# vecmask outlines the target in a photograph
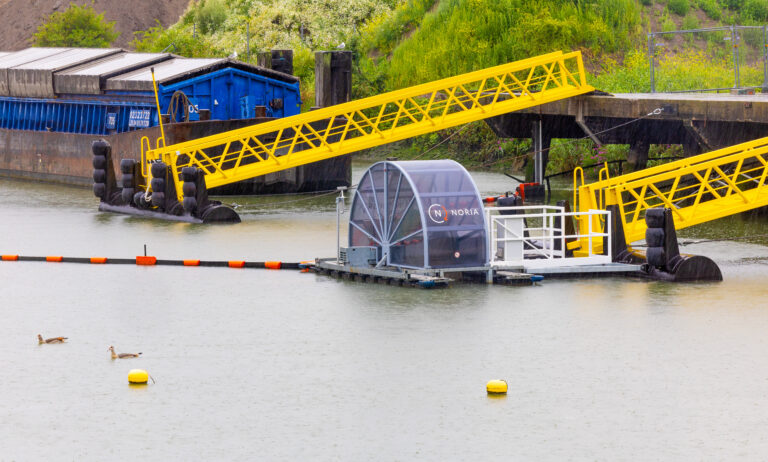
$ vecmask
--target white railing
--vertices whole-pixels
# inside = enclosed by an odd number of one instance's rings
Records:
[[[587,212],[565,212],[564,207],[550,206],[518,206],[514,207],[491,207],[485,209],[488,232],[489,263],[493,267],[512,267],[537,268],[602,264],[612,263],[611,244],[610,212],[602,210],[591,210]],[[586,226],[586,230],[577,230],[575,234],[566,234],[566,220],[572,220]],[[583,242],[576,257],[568,250],[568,242],[578,241]],[[601,221],[606,224],[604,233],[601,229],[593,229],[593,224]],[[500,214],[508,211],[514,214]]]

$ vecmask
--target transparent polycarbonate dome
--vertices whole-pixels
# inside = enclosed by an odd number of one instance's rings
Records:
[[[486,236],[487,232],[482,201],[474,181],[464,167],[452,160],[430,161],[387,161],[374,164],[363,175],[353,200],[350,215],[349,246],[372,246],[380,248],[381,265],[415,268],[448,268],[484,266],[487,262]]]

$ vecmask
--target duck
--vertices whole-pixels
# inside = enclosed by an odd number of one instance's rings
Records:
[[[45,339],[44,340],[40,333],[38,336],[39,344],[48,344],[63,343],[69,338],[65,337],[56,337]]]
[[[134,358],[138,357],[142,354],[141,352],[137,353],[124,353],[116,354],[113,346],[109,346],[109,350],[111,353],[111,357],[113,360],[116,359]]]

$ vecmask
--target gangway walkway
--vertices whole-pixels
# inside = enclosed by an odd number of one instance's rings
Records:
[[[334,157],[522,109],[591,92],[595,89],[586,83],[583,61],[580,52],[556,52],[371,97],[166,147],[159,140],[155,149],[142,145],[142,171],[148,177],[150,169],[145,169],[147,162],[162,161],[170,167],[180,202],[182,198],[180,173],[183,167],[198,167],[204,172],[206,188],[212,188]]]
[[[768,171],[768,137],[751,141],[632,173],[578,186],[578,196],[574,196],[577,210],[582,211],[605,208],[612,205],[617,205],[627,244],[644,238],[646,228],[645,213],[649,208],[664,207],[672,210],[675,228],[680,229],[768,205],[768,186],[765,181]],[[607,169],[602,172],[607,176]]]

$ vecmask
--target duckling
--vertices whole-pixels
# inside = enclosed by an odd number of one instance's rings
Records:
[[[48,344],[63,343],[69,338],[65,337],[56,337],[45,339],[44,340],[40,334],[38,334],[39,345],[40,344]]]
[[[141,352],[137,353],[124,353],[116,354],[113,346],[109,346],[109,350],[111,353],[111,359],[118,359],[133,358],[138,357],[142,354]]]

